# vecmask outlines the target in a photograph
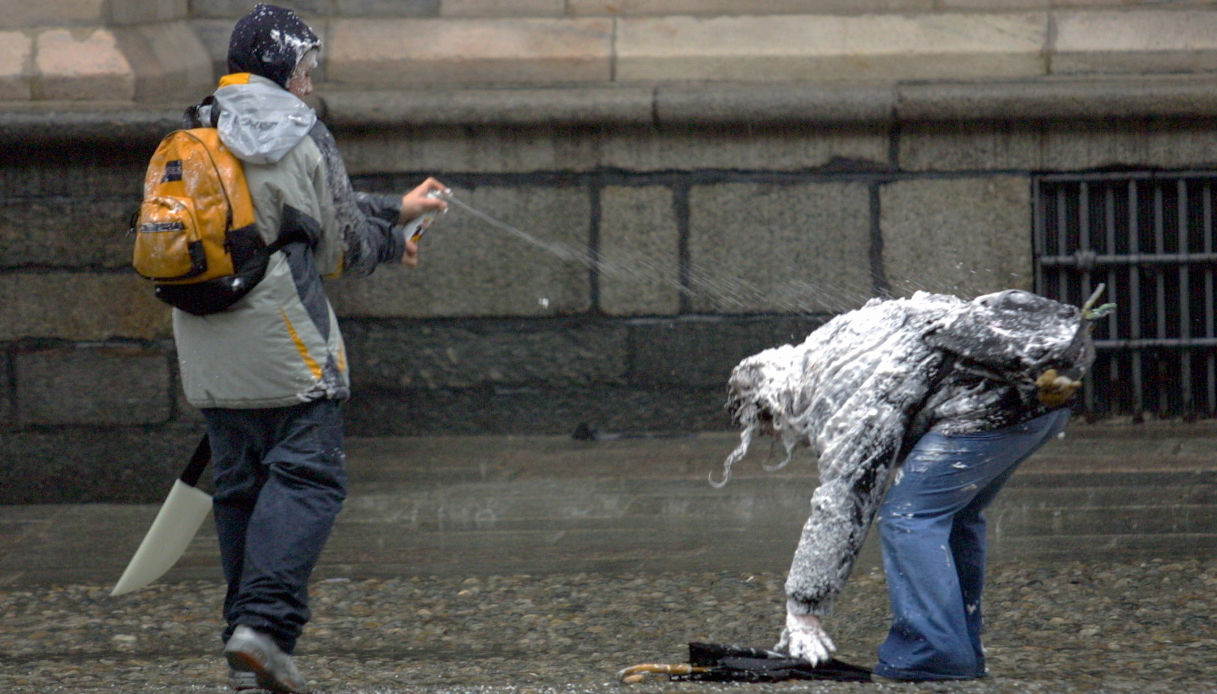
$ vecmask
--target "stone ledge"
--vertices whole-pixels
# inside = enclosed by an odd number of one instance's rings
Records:
[[[925,14],[908,15],[723,17],[705,18],[689,17],[635,18],[618,20],[615,42],[617,81],[698,79],[768,81],[807,80],[813,81],[1001,78],[1044,75],[1049,16],[1043,13],[1011,14],[958,14],[943,15]]]
[[[1204,118],[1217,116],[1217,77],[1213,76],[1175,76],[1115,77],[1099,79],[1045,78],[1031,80],[847,86],[803,83],[771,84],[701,83],[649,86],[618,86],[428,89],[401,92],[323,90],[320,106],[328,123],[335,128],[382,130],[426,126],[568,126],[643,125],[655,127],[746,123],[753,126],[803,124],[884,124],[915,121],[1000,120],[1095,120],[1145,118]]]
[[[466,126],[571,126],[613,124],[649,125],[653,123],[654,88],[644,87],[583,86],[578,88],[558,87],[485,88],[433,88],[393,91],[319,90],[327,122],[334,128],[392,129],[405,125],[416,127],[457,125]]]
[[[143,103],[152,102],[166,97],[160,95],[191,95],[208,91],[214,84],[213,69],[207,52],[190,25],[184,21],[158,24],[146,24],[116,29],[115,35],[119,45],[132,66],[134,78],[134,100]]]
[[[154,146],[161,136],[178,125],[185,104],[175,108],[142,108],[126,102],[49,102],[17,103],[9,102],[0,105],[0,142],[6,146],[36,148],[49,144],[87,141],[96,146],[107,146],[142,144]]]
[[[452,82],[473,83],[607,83],[613,81],[614,24],[609,19],[529,19],[485,20],[414,20],[410,19],[344,20],[330,22],[327,32],[327,47],[323,53],[327,80],[342,84],[383,87]]]
[[[33,60],[30,99],[69,99],[90,100],[109,97],[134,100],[136,96],[135,71],[129,58],[124,55],[115,32],[105,28],[74,29],[52,28],[37,33],[30,49],[30,56]]]
[[[106,0],[42,0],[38,2],[6,2],[0,17],[0,28],[11,29],[23,29],[28,27],[98,25],[106,20]]]
[[[1150,71],[1162,74],[1181,72],[1212,71],[1217,65],[1217,11],[1195,9],[1163,12],[1147,9],[1132,9],[1125,11],[1062,11],[1053,13],[1053,37],[1045,46],[1051,71],[1056,74],[1106,74]]]
[[[421,127],[577,127],[642,126],[649,127],[745,124],[756,127],[789,125],[880,124],[911,122],[1080,120],[1085,121],[1156,118],[1217,118],[1217,75],[1088,78],[1049,78],[996,82],[838,86],[801,83],[755,85],[731,83],[628,86],[421,89],[410,91],[359,91],[323,88],[314,105],[334,130],[385,131]],[[84,140],[110,145],[155,140],[177,125],[184,105],[140,107],[126,102],[0,102],[0,143],[15,147]]]
[[[926,84],[900,86],[894,110],[902,120],[916,121],[955,120],[1068,119],[1094,120],[1132,118],[1212,117],[1217,114],[1217,76],[1166,76],[1079,78],[1059,77],[1013,82],[987,82]]]
[[[1217,66],[1217,12],[1210,8],[1154,9],[1051,9],[986,11],[979,7],[945,12],[923,11],[858,14],[698,15],[459,18],[331,18],[323,21],[328,47],[323,57],[327,79],[346,84],[401,87],[455,82],[470,84],[626,83],[671,80],[782,82],[795,80],[812,82],[993,79],[1066,75],[1213,73]]]
[[[139,102],[153,101],[161,95],[173,97],[208,89],[213,80],[210,58],[190,25],[184,21],[150,22],[126,26],[47,27],[24,31],[0,31],[0,99],[15,101],[65,100],[90,102],[111,99]]]
[[[319,76],[334,87],[385,89],[466,85],[601,85],[699,81],[779,84],[793,82],[835,85],[1030,79],[1066,76],[1217,74],[1217,8],[1186,4],[1169,8],[1112,8],[1014,2],[992,7],[964,2],[952,8],[912,7],[867,13],[718,14],[655,14],[630,10],[602,15],[571,10],[559,16],[506,15],[417,17],[404,10],[395,16],[325,15],[311,20],[327,44]],[[133,11],[97,19],[93,26],[19,26],[0,32],[0,100],[102,100],[116,97],[147,104],[207,89],[222,62],[230,20],[205,17],[189,20],[168,6],[145,16]]]

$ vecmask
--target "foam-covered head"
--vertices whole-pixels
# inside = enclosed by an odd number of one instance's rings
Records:
[[[970,362],[1004,373],[1025,372],[1029,381],[1047,368],[1065,369],[1092,361],[1094,356],[1087,351],[1093,349],[1085,330],[1080,309],[1026,291],[1011,289],[981,296],[972,300],[965,309],[957,312],[938,329],[927,335],[926,340],[930,346],[961,357]]]
[[[289,80],[299,64],[309,53],[320,49],[321,41],[311,28],[290,9],[263,3],[259,3],[235,24],[230,40],[227,59],[229,73],[247,72],[267,78],[286,88]]]

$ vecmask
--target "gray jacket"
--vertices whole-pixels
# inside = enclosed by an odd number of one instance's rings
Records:
[[[324,398],[341,399],[350,396],[347,358],[337,319],[322,287],[322,277],[349,273],[369,275],[379,263],[401,261],[405,242],[400,228],[393,227],[400,212],[400,197],[355,194],[331,134],[306,104],[272,81],[246,72],[222,78],[213,103],[188,111],[187,128],[216,123],[223,143],[241,159],[255,210],[256,224],[265,242],[271,243],[282,234],[296,234],[299,238],[271,256],[265,277],[251,292],[227,310],[201,317],[174,309],[173,324],[183,384],[188,402],[199,408],[254,408],[281,407]]]

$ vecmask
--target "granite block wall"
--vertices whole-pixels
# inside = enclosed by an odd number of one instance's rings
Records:
[[[571,434],[580,424],[614,435],[727,429],[724,383],[737,360],[769,346],[800,340],[822,322],[879,294],[904,295],[920,289],[970,295],[1012,287],[1031,288],[1031,184],[1037,173],[1127,169],[1212,170],[1217,164],[1217,44],[1209,38],[1217,13],[1200,1],[1140,10],[1121,0],[718,2],[679,0],[524,2],[318,0],[294,4],[315,19],[328,44],[316,106],[333,128],[359,187],[397,193],[433,174],[451,185],[459,202],[424,238],[421,268],[383,267],[367,280],[333,280],[328,288],[344,324],[356,393],[347,408],[350,435],[509,433]],[[138,201],[144,163],[185,102],[210,89],[232,21],[248,2],[116,1],[32,3],[0,18],[0,453],[0,502],[157,499],[201,433],[200,416],[181,395],[168,311],[129,267],[128,217]],[[821,40],[770,61],[765,52],[777,27],[823,28],[823,14],[833,26],[858,29],[855,44]],[[906,39],[907,59],[893,58],[875,38],[894,31]],[[395,40],[417,29],[432,39],[403,47]]]

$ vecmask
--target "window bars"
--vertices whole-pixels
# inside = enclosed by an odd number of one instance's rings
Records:
[[[1093,373],[1085,388],[1082,408],[1092,418],[1119,416],[1195,419],[1217,417],[1217,333],[1214,329],[1214,276],[1217,265],[1214,228],[1217,203],[1217,173],[1122,172],[1097,174],[1045,175],[1033,179],[1035,291],[1052,299],[1080,305],[1100,283],[1107,287],[1099,303],[1116,302],[1116,310],[1096,323],[1094,335],[1097,355]]]

